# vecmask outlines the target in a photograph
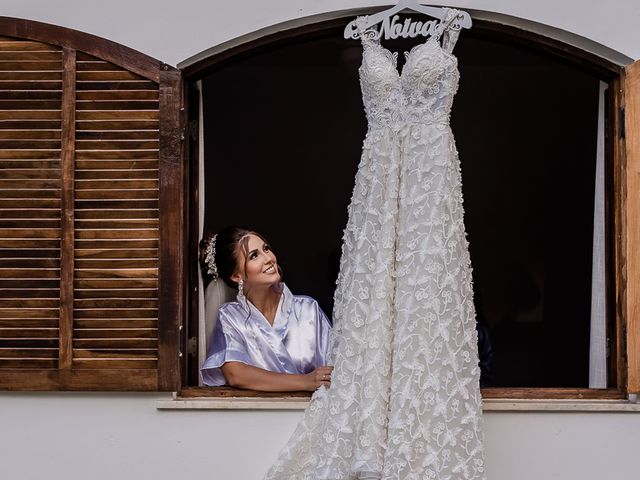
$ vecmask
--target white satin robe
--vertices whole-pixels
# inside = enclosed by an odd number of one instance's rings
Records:
[[[314,299],[303,295],[293,295],[287,286],[281,282],[283,290],[272,326],[259,310],[245,297],[238,296],[236,301],[223,304],[219,309],[218,320],[214,328],[210,349],[201,369],[204,384],[210,386],[219,386],[227,383],[220,367],[226,362],[235,361],[258,367],[270,371],[297,374],[309,373],[318,367],[326,365],[331,325],[327,317]]]

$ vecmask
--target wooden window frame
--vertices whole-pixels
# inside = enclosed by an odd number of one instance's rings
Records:
[[[640,244],[640,198],[627,198],[627,191],[640,191],[640,180],[626,176],[630,166],[640,171],[640,133],[634,128],[632,141],[635,146],[633,163],[627,152],[629,143],[625,137],[632,134],[623,125],[640,125],[640,66],[635,69],[633,93],[627,92],[629,85],[623,67],[584,50],[536,33],[508,25],[479,19],[474,21],[474,28],[464,35],[506,42],[552,56],[577,68],[583,69],[610,83],[607,95],[609,125],[605,125],[605,210],[609,219],[605,228],[608,265],[615,284],[606,286],[614,292],[607,291],[608,330],[613,330],[610,347],[612,360],[608,375],[615,388],[600,389],[580,388],[509,388],[497,387],[481,388],[484,399],[626,399],[640,391],[640,251],[632,246]],[[248,40],[231,41],[213,48],[182,68],[190,135],[186,150],[189,188],[190,196],[187,200],[187,288],[185,332],[182,348],[190,354],[183,358],[183,381],[177,396],[184,398],[203,397],[224,398],[241,397],[264,398],[309,398],[312,392],[260,392],[229,387],[196,387],[187,383],[188,378],[198,378],[196,341],[198,334],[198,234],[196,221],[198,204],[198,95],[194,87],[196,82],[226,63],[264,48],[287,44],[311,38],[329,30],[339,31],[354,13],[337,18],[287,29],[281,27],[271,32],[250,34]],[[627,103],[633,102],[634,108],[625,108],[625,96]]]
[[[0,16],[0,35],[45,43],[61,47],[63,52],[62,141],[61,156],[62,186],[60,297],[59,344],[58,369],[0,369],[0,390],[63,390],[176,391],[180,386],[180,333],[184,311],[183,271],[184,261],[184,161],[182,134],[182,78],[179,70],[132,49],[99,37],[70,29],[34,21]],[[74,170],[76,52],[82,52],[115,65],[156,83],[159,89],[159,194],[158,314],[158,348],[157,369],[117,368],[73,369],[72,364],[74,272]]]

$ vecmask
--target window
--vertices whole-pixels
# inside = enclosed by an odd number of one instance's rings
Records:
[[[461,82],[454,106],[452,123],[462,163],[466,223],[474,269],[478,321],[487,325],[494,354],[490,377],[482,391],[486,397],[620,397],[625,385],[620,371],[621,331],[615,301],[615,175],[616,94],[620,68],[594,61],[583,52],[562,53],[546,40],[521,37],[508,29],[495,33],[495,27],[478,21],[470,32],[464,32],[454,51],[460,60]],[[202,119],[201,138],[192,140],[191,171],[192,188],[202,181],[204,231],[213,231],[228,223],[247,224],[266,234],[277,250],[292,291],[315,296],[329,316],[346,213],[366,127],[357,73],[361,52],[360,43],[341,39],[342,22],[321,29],[260,40],[258,47],[238,46],[237,56],[226,50],[219,62],[214,56],[184,68],[188,84],[192,84],[191,119]],[[197,349],[188,356],[185,388],[198,385]],[[247,395],[229,388],[182,389],[185,395]],[[189,303],[188,334],[197,345],[197,299],[194,293]],[[596,363],[607,371],[606,389],[588,388]],[[192,224],[190,268],[197,268],[194,246],[200,238]],[[392,51],[409,50],[412,41],[400,40],[387,42]],[[590,359],[590,344],[610,354]],[[197,178],[197,152],[203,160],[202,178]],[[591,274],[596,260],[607,267]],[[603,306],[592,314],[593,297]],[[594,216],[594,202],[600,202],[600,216]],[[592,323],[602,329],[596,337]]]

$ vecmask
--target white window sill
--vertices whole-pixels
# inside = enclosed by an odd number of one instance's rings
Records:
[[[547,399],[542,400],[534,399],[489,399],[483,401],[483,412],[504,411],[536,411],[555,412],[559,411],[582,412],[640,412],[640,403],[634,403],[627,400],[569,400]],[[177,397],[172,400],[157,400],[157,409],[166,410],[298,410],[303,411],[308,405],[310,400],[295,398],[204,398],[181,398]]]

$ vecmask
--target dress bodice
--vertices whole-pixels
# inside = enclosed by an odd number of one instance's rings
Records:
[[[370,130],[377,128],[390,128],[397,130],[408,124],[419,123],[448,123],[454,97],[458,89],[459,77],[457,59],[451,52],[459,34],[459,28],[452,28],[453,21],[458,17],[459,10],[447,8],[443,19],[437,26],[434,35],[405,53],[406,62],[400,74],[397,69],[397,52],[393,53],[381,45],[375,30],[364,30],[368,16],[359,16],[356,21],[356,27],[363,46],[362,62],[359,71],[364,106]]]

